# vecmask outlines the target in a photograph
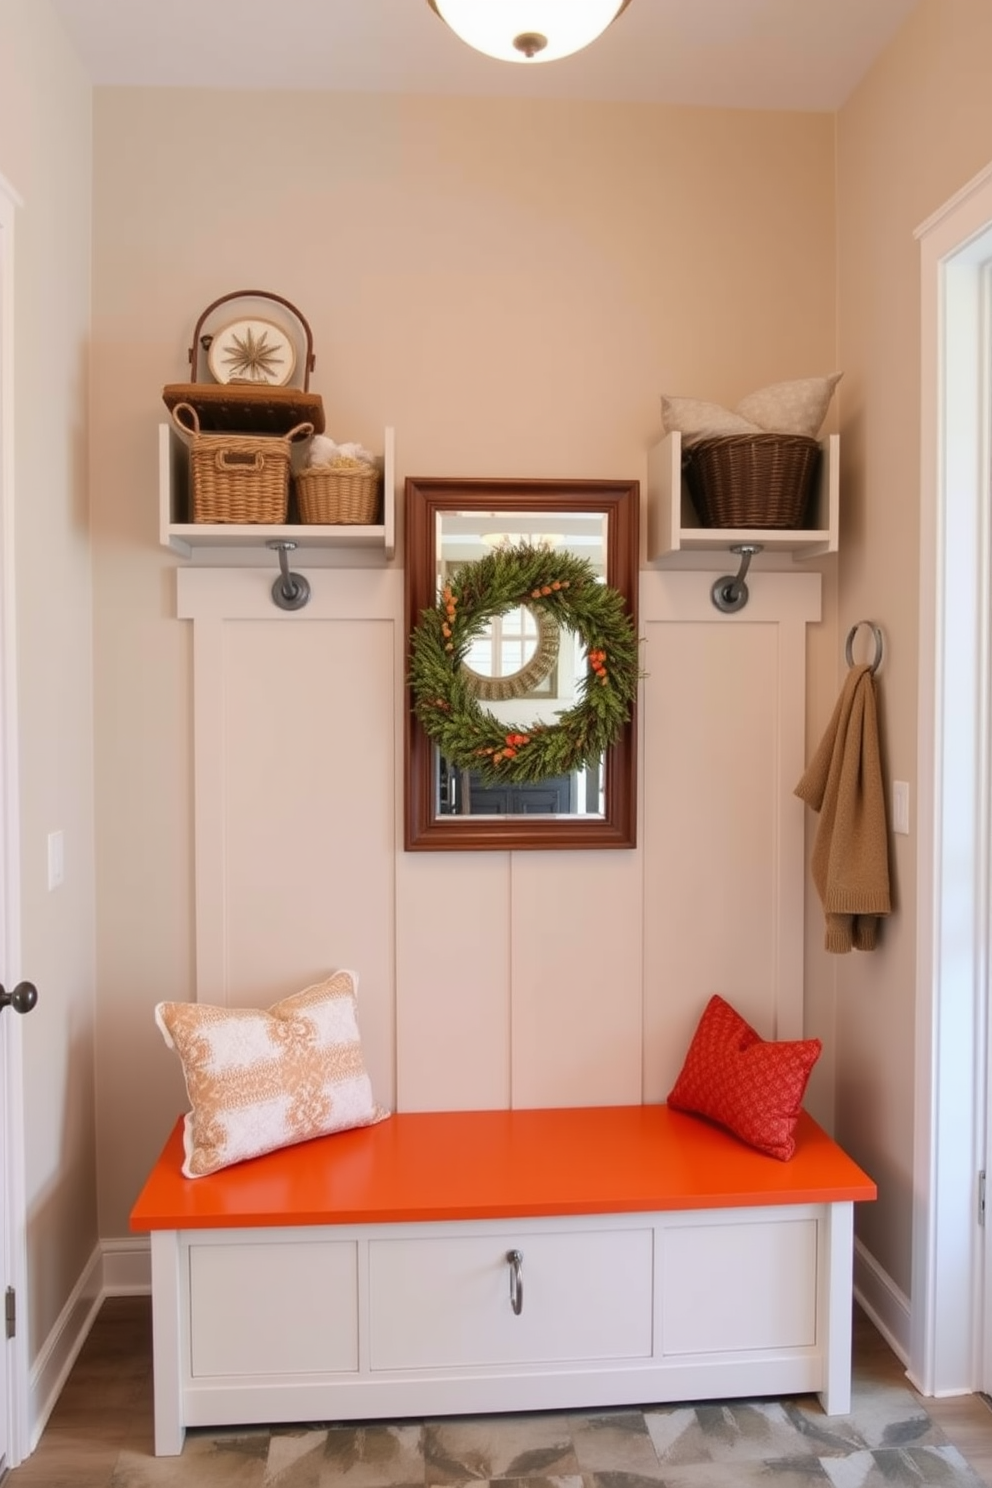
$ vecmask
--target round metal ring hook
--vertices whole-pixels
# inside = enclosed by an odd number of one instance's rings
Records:
[[[273,602],[280,608],[289,611],[299,610],[307,604],[311,596],[309,581],[302,575],[289,571],[288,553],[296,549],[297,545],[294,541],[280,540],[267,543],[268,547],[278,553],[280,568],[280,577],[276,579],[272,587]]]
[[[762,551],[762,544],[736,544],[731,546],[730,551],[740,556],[742,560],[737,576],[727,575],[715,581],[711,589],[711,596],[713,604],[724,613],[733,613],[743,608],[748,602],[749,592],[745,579],[753,556]]]
[[[884,645],[882,633],[879,627],[872,622],[864,620],[855,623],[851,628],[846,639],[845,654],[847,664],[849,668],[855,664],[853,651],[854,643],[857,633],[861,626],[867,626],[872,632],[875,650],[873,659],[869,664],[869,669],[872,675],[877,672],[882,661],[884,652]]]

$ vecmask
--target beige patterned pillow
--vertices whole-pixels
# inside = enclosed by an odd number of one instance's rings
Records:
[[[321,1135],[378,1122],[390,1114],[375,1103],[364,1061],[358,1025],[355,972],[341,971],[265,1010],[237,1009],[193,1003],[160,1003],[154,1015],[167,1044],[179,1054],[192,1108],[185,1118],[183,1174],[191,1178],[206,1175],[232,1164]]]
[[[677,431],[683,433],[683,446],[688,448],[704,439],[732,435],[761,433],[759,425],[715,403],[702,400],[662,395],[661,402],[663,428],[666,433]]]
[[[829,376],[793,380],[770,385],[747,396],[737,405],[736,413],[752,422],[764,431],[816,438],[825,418],[834,389],[843,374],[837,373]]]

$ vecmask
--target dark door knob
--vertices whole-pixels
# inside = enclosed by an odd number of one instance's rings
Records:
[[[26,1014],[34,1008],[38,1000],[38,993],[36,987],[30,982],[22,981],[8,994],[0,983],[0,1011],[7,1006],[12,1006],[19,1014]]]

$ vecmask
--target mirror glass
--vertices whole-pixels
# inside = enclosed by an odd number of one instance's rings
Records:
[[[468,652],[464,663],[473,691],[501,721],[528,731],[538,724],[553,725],[557,713],[579,702],[578,682],[585,669],[585,648],[577,635],[539,617],[533,609],[525,606],[493,619]],[[607,549],[606,516],[601,512],[536,513],[529,515],[456,510],[436,514],[437,594],[461,568],[495,550],[525,544],[554,551],[568,551],[588,561],[605,582]],[[555,816],[588,815],[604,818],[602,761],[587,770],[523,785],[484,783],[476,772],[453,770],[447,760],[437,755],[434,810],[438,816]]]
[[[598,577],[624,593],[631,614],[636,560],[637,483],[480,482],[424,481],[407,481],[407,589],[411,629],[461,569],[501,547],[540,546],[588,561]],[[485,781],[474,771],[451,767],[428,738],[411,712],[407,748],[407,846],[431,848],[633,846],[633,727],[605,756],[579,772],[524,784]],[[467,650],[462,667],[471,693],[500,721],[524,731],[556,723],[557,715],[579,702],[578,684],[587,669],[586,647],[579,636],[547,615],[525,605],[493,618]]]

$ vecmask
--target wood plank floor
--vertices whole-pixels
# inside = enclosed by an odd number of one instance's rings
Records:
[[[142,1488],[147,1484],[173,1488],[211,1488],[212,1484],[275,1482],[261,1464],[244,1462],[236,1476],[204,1474],[205,1462],[188,1448],[181,1458],[153,1459],[151,1328],[150,1298],[110,1298],[103,1306],[62,1393],[35,1453],[4,1479],[3,1488]],[[947,1400],[921,1400],[921,1404],[988,1487],[992,1488],[992,1409],[982,1396],[971,1396]],[[901,1364],[869,1321],[855,1309],[854,1371],[856,1380],[897,1383],[908,1388]],[[551,1479],[534,1479],[544,1485]],[[725,1481],[735,1481],[731,1471]]]

